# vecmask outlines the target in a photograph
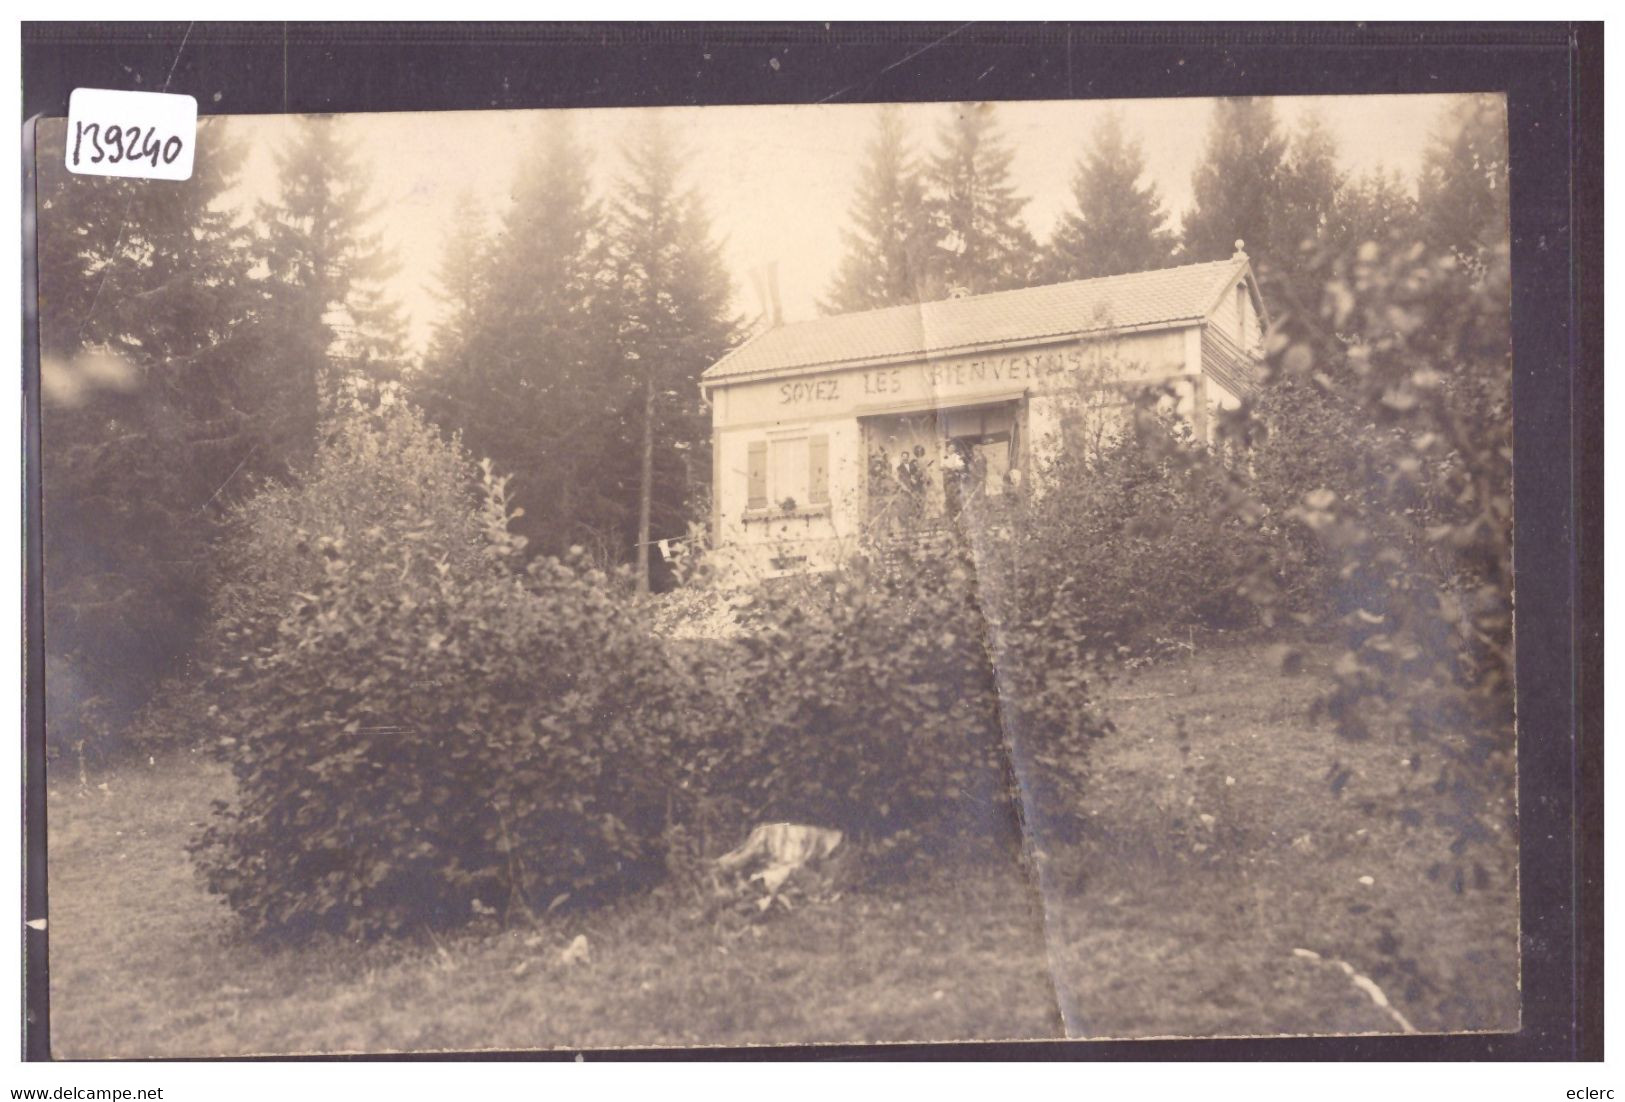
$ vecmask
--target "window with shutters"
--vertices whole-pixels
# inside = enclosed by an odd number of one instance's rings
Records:
[[[808,458],[807,437],[785,439],[774,439],[769,442],[769,482],[770,504],[786,509],[808,503]]]
[[[747,510],[785,512],[787,506],[798,512],[827,505],[829,501],[829,438],[826,433],[807,436],[783,437],[749,443],[748,449],[747,484]]]
[[[815,505],[824,504],[829,501],[829,439],[827,435],[819,434],[809,437],[807,442],[808,452],[808,475],[809,479],[808,502]]]
[[[747,499],[747,509],[765,509],[767,505],[767,444],[764,440],[748,444]]]

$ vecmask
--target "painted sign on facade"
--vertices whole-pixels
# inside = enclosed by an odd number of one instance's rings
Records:
[[[901,503],[949,511],[968,494],[986,497],[1042,491],[1042,476],[1061,439],[1105,442],[1116,434],[1133,388],[1156,386],[1169,413],[1186,418],[1200,437],[1210,432],[1215,408],[1233,407],[1244,370],[1226,367],[1259,330],[1244,256],[1231,261],[1152,274],[1162,290],[1152,295],[1147,276],[1132,276],[1134,295],[1115,302],[1114,315],[1135,318],[1126,328],[1050,336],[1100,315],[1090,304],[1110,294],[1114,281],[1092,281],[930,305],[919,334],[898,329],[895,310],[806,322],[766,331],[709,372],[706,391],[713,410],[713,530],[715,546],[761,574],[833,567]],[[933,339],[957,342],[958,351],[927,351]],[[985,333],[986,346],[969,351]]]
[[[713,392],[720,427],[735,427],[848,415],[878,408],[929,407],[984,395],[1042,393],[1092,380],[1117,381],[1126,370],[1131,377],[1152,377],[1181,371],[1187,347],[1182,332],[1139,334],[1110,342],[1074,343],[985,353],[885,366],[840,369],[783,379],[739,383]],[[1098,377],[1109,371],[1114,373],[1111,380]]]

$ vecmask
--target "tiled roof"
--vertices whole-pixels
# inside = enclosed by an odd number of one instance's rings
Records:
[[[964,348],[1112,330],[1185,323],[1202,319],[1216,306],[1222,290],[1247,268],[1245,255],[1228,260],[846,314],[778,326],[764,331],[729,353],[703,374],[706,382],[819,367],[937,354]]]

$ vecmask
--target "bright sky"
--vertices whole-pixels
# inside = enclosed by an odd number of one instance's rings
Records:
[[[735,284],[735,309],[747,319],[760,313],[749,272],[777,260],[785,320],[812,317],[842,253],[841,235],[876,109],[870,105],[588,109],[575,111],[583,141],[595,151],[594,171],[604,193],[619,170],[621,140],[629,122],[650,109],[666,113],[690,155],[687,181],[704,196]],[[375,169],[375,195],[383,203],[378,226],[402,263],[394,287],[412,319],[412,335],[421,346],[441,307],[432,290],[449,216],[459,192],[470,189],[493,214],[507,205],[511,176],[538,111],[492,111],[353,115],[352,132]],[[1101,112],[1116,108],[1145,148],[1148,177],[1156,183],[1175,224],[1191,203],[1191,176],[1204,150],[1211,99],[1149,99],[1120,101],[1049,101],[1000,103],[1000,123],[1015,154],[1011,172],[1020,192],[1030,198],[1023,217],[1041,242],[1069,200],[1074,167]],[[1289,128],[1306,113],[1317,112],[1336,136],[1345,168],[1357,173],[1378,167],[1397,170],[1413,184],[1429,134],[1449,96],[1279,97],[1277,114]],[[237,117],[255,151],[245,173],[244,190],[260,196],[270,187],[271,153],[290,121],[287,117]],[[918,104],[901,108],[919,148],[930,148],[951,104]]]

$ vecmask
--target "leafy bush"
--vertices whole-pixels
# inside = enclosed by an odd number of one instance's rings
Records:
[[[413,407],[397,402],[373,409],[355,405],[332,420],[310,468],[295,484],[268,483],[233,513],[220,558],[212,609],[215,621],[242,630],[273,632],[284,615],[325,577],[323,560],[310,552],[315,541],[326,537],[347,560],[423,576],[443,564],[460,576],[491,555],[486,518],[475,506],[478,479],[472,460],[458,443],[447,444]]]
[[[1067,437],[1041,480],[1046,488],[1029,503],[1017,530],[1028,606],[1051,609],[1050,628],[1092,640],[1094,647],[1140,649],[1193,628],[1237,629],[1259,622],[1258,594],[1275,590],[1276,546],[1260,525],[1265,513],[1251,499],[1246,479],[1192,440],[1187,427],[1156,412],[1157,392],[1139,395],[1120,435],[1097,449]]]
[[[1306,521],[1305,492],[1318,493],[1316,500],[1337,500],[1345,513],[1357,512],[1375,544],[1413,563],[1441,565],[1425,532],[1434,525],[1464,523],[1471,515],[1447,489],[1443,475],[1455,460],[1446,450],[1415,449],[1413,438],[1380,400],[1366,403],[1348,381],[1306,372],[1278,372],[1268,382],[1250,413],[1253,446],[1249,454],[1251,485],[1267,515],[1263,526],[1274,542],[1288,609],[1320,624],[1383,607],[1390,598],[1386,585],[1370,571],[1348,569],[1349,563]]]
[[[945,546],[901,545],[857,558],[837,576],[774,582],[759,590],[741,614],[747,630],[735,641],[717,693],[732,732],[710,771],[717,791],[739,794],[746,818],[799,820],[841,828],[853,837],[919,853],[967,836],[1016,841],[1022,816],[1039,817],[1059,829],[1071,820],[1086,773],[1089,741],[1106,727],[1089,705],[1086,664],[1081,653],[1058,665],[1036,651],[1043,632],[1006,600],[1009,563],[977,556],[965,542]]]
[[[622,889],[658,872],[672,790],[676,717],[689,711],[683,669],[655,648],[602,574],[575,565],[540,559],[521,575],[507,567],[520,542],[507,534],[504,486],[488,477],[483,511],[448,478],[437,482],[395,468],[404,455],[418,457],[429,474],[452,471],[455,452],[421,438],[415,415],[345,426],[327,443],[317,478],[252,507],[240,555],[260,562],[221,636],[246,650],[221,670],[223,739],[237,782],[237,796],[193,846],[208,884],[258,931],[293,938],[324,930],[361,937],[466,921],[483,908],[522,912],[570,896],[587,899]],[[356,487],[403,482],[426,490],[392,497],[393,510],[347,512],[333,499]],[[278,514],[322,519],[323,531],[284,542],[255,522]],[[274,602],[276,584],[301,584],[266,641],[262,618]],[[484,527],[483,548],[466,537]]]
[[[1403,813],[1415,823],[1425,815],[1455,831],[1452,869],[1439,868],[1456,887],[1485,877],[1458,860],[1470,845],[1509,828],[1513,815],[1511,385],[1507,249],[1490,250],[1470,267],[1448,253],[1365,245],[1356,256],[1338,259],[1325,274],[1326,294],[1317,311],[1289,319],[1272,337],[1270,367],[1281,382],[1315,386],[1377,427],[1383,460],[1364,471],[1364,486],[1307,483],[1292,516],[1316,537],[1332,578],[1359,601],[1336,611],[1344,650],[1333,671],[1338,685],[1322,704],[1344,737],[1362,739],[1384,730],[1400,733],[1416,770],[1434,779],[1416,789],[1424,798]]]

